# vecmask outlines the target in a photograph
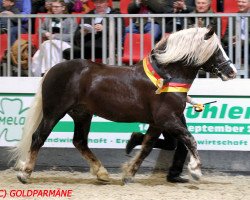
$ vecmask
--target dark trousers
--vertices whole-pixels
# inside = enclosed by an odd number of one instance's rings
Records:
[[[168,176],[172,177],[176,177],[180,175],[182,173],[185,162],[188,152],[187,148],[186,147],[182,142],[178,141],[174,138],[168,133],[167,132],[163,132],[164,139],[162,139],[158,138],[156,142],[154,144],[153,148],[156,148],[166,150],[175,150],[172,166],[169,168],[169,172]],[[143,141],[144,135],[144,134],[139,133],[141,134],[137,134],[136,141],[136,145],[141,145]],[[186,128],[187,127],[186,122],[184,115],[182,115],[181,120],[183,124]]]
[[[87,59],[91,59],[94,55],[95,58],[102,58],[103,52],[102,54],[103,49],[102,40],[102,34],[100,33],[95,34],[95,36],[96,37],[92,38],[92,35],[90,33],[84,36],[84,41],[81,41],[80,36],[81,38],[81,33],[80,35],[78,31],[78,36],[75,38],[74,43],[75,44],[72,48],[66,49],[63,52],[63,58],[69,60],[71,59],[71,51],[73,48],[73,57],[74,59],[79,58],[81,58],[81,53],[82,55],[81,48],[84,48],[84,53],[83,58]],[[107,54],[108,52],[108,48],[109,50],[108,43],[106,48]],[[92,49],[94,49],[94,54],[93,56],[92,54]],[[93,38],[94,40],[94,45],[92,44],[92,40]]]
[[[81,48],[80,48],[76,46],[74,46],[73,49],[73,59],[81,58]],[[84,51],[84,55],[83,55],[85,59],[91,59],[92,57],[92,51],[91,47],[85,47]],[[72,48],[68,48],[63,51],[63,58],[69,60],[71,59],[71,52]],[[95,50],[95,58],[102,58],[102,48],[100,48],[96,47]]]
[[[163,145],[166,147],[168,147],[170,142],[175,146],[177,142],[177,147],[174,154],[172,166],[169,169],[168,177],[169,176],[174,177],[178,176],[182,173],[184,165],[188,152],[187,148],[186,147],[182,142],[178,141],[168,134],[169,133],[163,132],[165,133],[162,133],[165,139],[161,141],[158,141],[162,139],[160,139],[159,138],[155,145],[160,145],[159,148],[161,145],[161,149],[164,149],[162,145]],[[187,127],[186,122],[184,115],[182,115],[181,120],[183,124]],[[165,144],[163,143],[164,141],[165,143]],[[157,148],[159,147],[154,147]],[[167,148],[166,150],[168,150]]]

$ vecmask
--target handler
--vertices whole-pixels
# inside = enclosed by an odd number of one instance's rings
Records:
[[[176,149],[174,156],[172,165],[169,169],[169,172],[167,176],[167,180],[168,182],[177,183],[185,183],[189,182],[189,180],[180,176],[183,170],[184,165],[188,152],[187,148],[186,147],[182,142],[178,141],[169,134],[167,132],[163,132],[164,139],[162,139],[158,138],[153,147],[153,148],[157,148],[165,150],[174,150]],[[133,132],[130,139],[127,144],[126,147],[126,153],[128,154],[132,151],[135,146],[140,145],[142,144],[144,136],[145,135],[139,132]],[[196,112],[200,112],[204,110],[204,105],[200,103],[196,103],[190,96],[187,96],[187,103],[192,104]],[[181,120],[183,124],[184,124],[187,129],[186,120],[183,113]]]

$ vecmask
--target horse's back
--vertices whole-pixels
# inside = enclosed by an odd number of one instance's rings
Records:
[[[79,101],[84,100],[88,97],[92,95],[93,99],[99,95],[103,95],[103,91],[107,91],[108,95],[117,91],[117,86],[123,86],[123,90],[128,93],[129,91],[127,86],[124,87],[124,83],[126,83],[133,73],[133,69],[128,67],[121,67],[102,64],[93,62],[89,60],[81,59],[73,59],[75,60],[66,61],[58,64],[51,68],[45,76],[43,83],[42,90],[44,101],[48,101],[54,103],[60,98],[62,99],[66,99],[70,104],[75,103],[84,103]]]

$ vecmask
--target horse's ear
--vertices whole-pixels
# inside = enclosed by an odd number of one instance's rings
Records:
[[[165,50],[166,46],[167,46],[167,42],[168,36],[162,39],[155,45],[155,49],[158,51],[162,51]]]
[[[215,32],[215,30],[213,26],[208,25],[208,27],[206,27],[210,30],[205,34],[204,39],[205,40],[206,40],[210,39]]]

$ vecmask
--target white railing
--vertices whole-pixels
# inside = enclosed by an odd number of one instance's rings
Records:
[[[216,27],[218,37],[223,40],[227,39],[227,52],[230,58],[236,66],[239,72],[238,75],[241,78],[249,78],[249,34],[247,34],[244,42],[242,42],[240,29],[241,25],[240,17],[246,17],[246,21],[249,25],[250,14],[226,13],[221,13],[219,14],[153,14],[149,15],[125,14],[95,15],[83,14],[53,15],[46,14],[26,15],[14,15],[13,17],[18,19],[18,39],[23,38],[29,41],[28,50],[28,70],[23,70],[21,64],[21,46],[19,43],[18,48],[19,56],[17,56],[18,63],[14,68],[11,58],[11,53],[10,34],[0,34],[0,54],[1,76],[32,76],[31,66],[32,62],[32,44],[35,44],[39,48],[43,41],[39,28],[46,17],[51,19],[55,17],[61,18],[72,18],[80,24],[84,24],[85,18],[91,18],[93,25],[95,17],[103,17],[104,30],[102,36],[102,44],[103,48],[101,61],[96,59],[95,50],[95,34],[93,31],[91,35],[92,49],[91,60],[119,66],[126,65],[131,65],[138,61],[134,58],[136,50],[134,46],[135,44],[139,45],[139,59],[143,58],[146,52],[142,51],[149,46],[143,46],[147,43],[143,40],[144,33],[140,35],[139,41],[133,41],[133,37],[131,33],[128,38],[129,44],[125,50],[124,21],[129,24],[136,18],[140,18],[139,25],[140,33],[143,33],[143,23],[145,18],[150,19],[151,23],[154,23],[156,18],[161,26],[163,38],[165,35],[166,22],[171,18],[173,19],[173,31],[177,31],[176,21],[179,19],[183,19],[183,28],[188,28],[188,18],[195,18],[195,23],[198,24],[198,18],[202,17],[206,18],[206,25],[210,24],[210,17],[216,18]],[[28,19],[28,30],[27,34],[21,34],[21,19],[24,17]],[[154,30],[151,33],[151,48],[153,48],[157,41],[154,40]],[[11,29],[10,18],[2,15],[0,18],[7,18],[8,24],[9,33]],[[72,30],[72,35],[69,43],[72,47],[74,44],[74,34]],[[124,51],[128,52],[128,57],[126,61],[124,60]],[[84,48],[81,48],[81,58],[84,58]],[[226,26],[228,26],[228,35],[224,35]],[[74,54],[72,50],[70,54],[71,59],[74,58]],[[83,45],[84,43],[84,35],[81,36]],[[249,33],[248,26],[245,33]],[[207,73],[203,77],[210,77]],[[3,57],[2,58],[4,50],[5,52],[4,60]],[[132,33],[132,28],[129,29]]]

